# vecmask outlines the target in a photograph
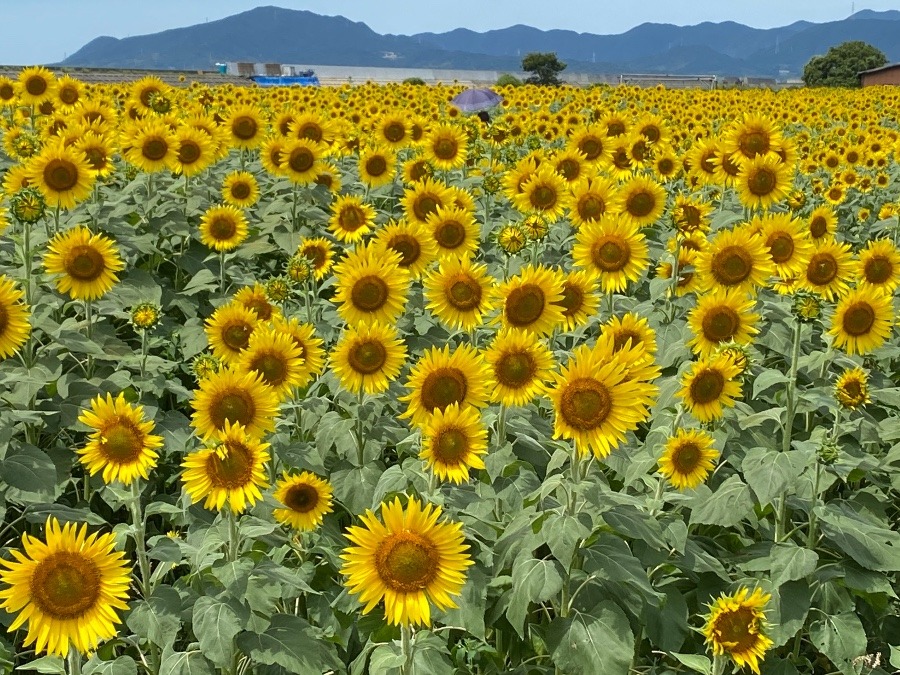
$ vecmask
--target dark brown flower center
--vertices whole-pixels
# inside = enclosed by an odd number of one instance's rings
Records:
[[[461,370],[451,367],[442,367],[436,369],[425,378],[421,388],[421,395],[422,405],[429,414],[438,409],[443,411],[446,407],[454,403],[462,404],[466,397],[468,389],[466,376]]]
[[[626,209],[628,213],[635,217],[644,217],[650,214],[656,206],[656,199],[652,194],[645,192],[638,192],[630,197],[626,204]]]
[[[454,249],[463,244],[466,238],[466,229],[463,224],[455,220],[444,220],[435,227],[434,236],[436,241],[442,248],[449,249]]]
[[[380,370],[385,364],[387,356],[387,352],[384,345],[378,340],[371,339],[359,342],[350,349],[348,356],[348,362],[352,369],[358,373],[366,375],[374,373]]]
[[[288,375],[288,367],[284,357],[280,354],[272,352],[258,354],[250,363],[248,369],[258,372],[267,384],[274,387],[278,387],[284,382]]]
[[[731,340],[740,327],[741,323],[739,314],[728,306],[723,305],[713,308],[704,315],[702,322],[702,329],[705,338],[711,342],[721,342]]]
[[[539,185],[534,188],[529,195],[529,199],[532,207],[538,210],[548,210],[553,209],[559,199],[556,191],[552,186],[546,185]]]
[[[698,445],[692,441],[681,441],[672,454],[671,459],[677,473],[684,475],[689,474],[697,469],[702,458],[702,454]]]
[[[537,364],[531,354],[527,352],[509,352],[502,355],[495,365],[494,370],[497,382],[508,388],[519,389],[531,384],[537,371]]]
[[[871,284],[883,284],[890,280],[893,275],[894,271],[892,262],[886,257],[881,255],[875,255],[866,260],[864,267],[864,276],[867,282]]]
[[[207,473],[212,485],[218,488],[235,489],[248,485],[252,481],[253,469],[253,454],[247,446],[240,442],[229,441],[220,446],[219,451],[210,453],[207,462]],[[220,451],[224,456],[220,456]]]
[[[49,620],[66,620],[79,619],[96,606],[101,594],[101,574],[96,563],[77,552],[61,551],[52,553],[37,564],[31,576],[29,587],[31,599]]]
[[[25,90],[31,95],[36,97],[42,95],[47,91],[49,84],[47,80],[42,76],[36,75],[28,78],[25,83]]]
[[[389,534],[378,546],[374,556],[375,566],[379,578],[387,587],[396,592],[403,593],[417,592],[427,587],[436,578],[439,568],[440,554],[432,542],[418,534],[408,531]]]
[[[430,214],[435,212],[440,204],[440,203],[434,196],[427,194],[421,194],[415,200],[413,206],[413,212],[420,221],[425,221]]]
[[[292,150],[288,159],[288,163],[291,169],[298,173],[303,173],[310,170],[314,166],[315,160],[314,154],[307,148],[302,146]]]
[[[403,140],[406,134],[406,129],[404,124],[400,122],[392,121],[383,128],[383,135],[390,143],[397,143]]]
[[[592,161],[598,158],[603,151],[603,146],[602,142],[598,137],[588,136],[581,140],[578,144],[579,151],[583,153],[588,161]]]
[[[595,265],[603,272],[616,272],[624,268],[629,263],[631,250],[628,242],[624,239],[616,235],[606,235],[595,243],[592,250],[592,259]]]
[[[79,245],[72,248],[70,253],[65,262],[65,270],[68,275],[80,281],[87,282],[93,281],[97,279],[102,275],[106,268],[105,262],[102,253],[92,246],[88,245]]]
[[[436,459],[444,464],[453,465],[459,464],[463,462],[469,451],[469,440],[466,434],[461,430],[456,428],[448,427],[440,430],[432,441],[432,452]]]
[[[300,513],[307,513],[315,509],[319,503],[319,494],[314,486],[307,484],[297,484],[291,486],[286,493],[283,502],[290,510]]]
[[[211,237],[218,241],[227,241],[234,237],[237,232],[237,224],[234,218],[226,215],[214,216],[210,221],[208,230]]]
[[[202,151],[199,145],[194,140],[185,140],[181,142],[178,154],[178,159],[181,164],[188,165],[192,164],[198,161],[202,155]]]
[[[459,146],[455,139],[447,137],[442,137],[433,144],[433,152],[438,159],[447,161],[455,159],[459,152]]]
[[[842,324],[844,332],[855,337],[868,334],[874,326],[876,318],[876,314],[874,309],[868,302],[857,302],[849,306],[843,316]]]
[[[481,301],[482,295],[482,290],[480,285],[472,278],[465,276],[461,276],[453,281],[449,289],[447,296],[448,302],[456,309],[462,311],[469,311],[477,307]]]
[[[48,187],[55,192],[63,192],[72,189],[77,185],[78,179],[78,169],[76,165],[65,159],[56,158],[50,161],[44,169],[43,174],[44,181]]]
[[[606,202],[598,195],[590,193],[580,198],[577,205],[577,210],[580,217],[586,221],[595,221],[600,219],[606,212]]]
[[[144,435],[128,420],[119,419],[111,426],[103,429],[100,446],[102,454],[109,460],[115,463],[128,463],[136,461],[141,455],[143,449]]]
[[[414,236],[403,234],[392,237],[387,247],[400,254],[401,258],[400,262],[400,266],[406,268],[414,264],[421,256],[421,246],[418,240]]]
[[[718,400],[724,391],[725,383],[725,379],[723,375],[720,371],[713,369],[706,369],[697,374],[691,383],[689,389],[691,398],[697,405],[704,405]]]
[[[765,168],[758,168],[749,177],[747,183],[748,190],[753,194],[760,197],[769,195],[774,190],[777,185],[777,179],[776,175],[772,170]]]
[[[504,312],[507,322],[518,328],[529,326],[534,323],[542,316],[545,306],[545,296],[543,290],[535,284],[526,284],[512,290],[506,298]]]
[[[373,312],[384,306],[389,297],[389,289],[384,280],[377,276],[373,275],[367,275],[358,280],[354,285],[351,292],[351,299],[352,303],[356,308],[366,312]]]
[[[713,275],[718,283],[725,286],[731,286],[739,284],[751,275],[753,268],[753,259],[748,251],[740,246],[728,246],[713,256],[711,268]]]
[[[590,431],[601,426],[608,417],[612,409],[612,399],[609,391],[604,384],[592,378],[579,378],[566,385],[561,398],[560,409],[559,413],[568,425],[579,431]]]
[[[752,158],[759,154],[765,154],[769,151],[770,144],[768,135],[762,131],[752,131],[742,134],[738,145],[742,153],[747,157]]]
[[[794,251],[794,242],[792,237],[787,232],[776,232],[769,237],[766,243],[769,248],[771,257],[775,263],[780,264],[784,263],[791,259]]]
[[[812,284],[818,286],[826,286],[834,280],[838,273],[839,267],[836,259],[831,253],[825,252],[821,252],[813,255],[808,264],[806,276],[808,281]]]
[[[827,220],[823,216],[817,215],[811,219],[809,226],[810,234],[815,238],[822,238],[827,232]]]
[[[368,174],[373,177],[381,177],[387,170],[387,163],[385,158],[380,155],[376,155],[367,159],[365,165],[365,169]]]
[[[233,135],[239,139],[245,141],[252,139],[258,134],[258,125],[255,119],[249,116],[238,116],[232,120],[231,127]]]
[[[162,160],[168,153],[169,147],[167,143],[164,139],[157,137],[152,137],[145,140],[142,146],[142,153],[145,158],[154,162]]]
[[[211,404],[209,412],[212,421],[216,429],[223,430],[227,421],[233,424],[237,423],[247,427],[253,422],[256,414],[256,407],[252,397],[247,391],[240,389],[224,392]]]

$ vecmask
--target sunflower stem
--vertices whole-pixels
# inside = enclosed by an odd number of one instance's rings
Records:
[[[54,211],[54,226],[53,235],[57,234],[60,229],[59,223],[60,219],[60,208],[61,208],[58,202]]]
[[[240,541],[239,534],[239,527],[237,515],[230,506],[226,510],[226,515],[229,527],[228,554],[227,560],[234,563],[238,558]]]
[[[809,512],[809,524],[807,534],[807,548],[814,549],[818,538],[817,529],[817,518],[816,509],[819,503],[819,492],[821,480],[821,462],[817,459],[815,467],[813,486],[813,502],[812,507]]]
[[[362,411],[365,393],[362,387],[358,393],[357,406],[357,416],[355,432],[357,443],[357,454],[358,464],[360,467],[364,466],[365,456],[364,450],[365,446],[365,440],[363,436],[363,418]]]
[[[146,364],[148,356],[148,346],[147,330],[143,329],[141,331],[141,350],[140,373],[141,380],[145,379]]]
[[[497,438],[496,438],[498,449],[504,445],[506,438],[506,430],[507,406],[501,403],[497,423]]]
[[[93,337],[93,309],[91,300],[85,300],[84,303],[86,327],[86,337],[91,341]],[[86,379],[92,379],[94,372],[94,359],[92,354],[88,354],[86,362]]]
[[[798,317],[794,323],[793,340],[792,347],[790,368],[786,393],[786,416],[783,434],[782,452],[786,452],[791,449],[791,437],[796,405],[796,382],[800,349],[801,323]]]
[[[67,671],[68,675],[82,675],[82,655],[74,646],[70,646],[67,657]]]
[[[143,597],[147,600],[152,592],[152,585],[150,565],[146,545],[146,526],[141,501],[141,491],[138,478],[131,481],[131,493],[128,505],[132,520],[132,525],[134,530],[135,550],[138,561],[140,576],[139,583]]]
[[[220,252],[220,292],[224,298],[226,290],[225,281],[225,251],[223,248]]]
[[[676,243],[674,255],[674,261],[672,265],[672,282],[669,294],[669,303],[673,302],[677,297],[677,290],[679,279],[680,270],[679,269],[679,263],[681,244],[681,240],[676,230]],[[674,311],[672,319],[674,321]]]
[[[291,220],[291,225],[292,231],[296,228],[297,212],[298,201],[299,185],[296,183],[292,183],[292,197]]]
[[[404,659],[401,668],[401,675],[413,675],[414,671],[414,661],[415,643],[413,639],[412,628],[407,624],[401,624],[401,653]]]
[[[718,654],[713,657],[712,669],[711,671],[712,675],[723,675],[725,671],[727,664],[727,660],[725,656],[721,654]]]

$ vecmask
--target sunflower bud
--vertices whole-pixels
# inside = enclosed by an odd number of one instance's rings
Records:
[[[497,243],[506,253],[512,255],[522,250],[526,245],[528,241],[528,234],[522,226],[516,223],[510,223],[500,228],[497,234]]]
[[[817,458],[820,463],[826,466],[833,465],[838,459],[840,455],[840,447],[832,440],[827,440],[817,449]]]
[[[12,214],[19,222],[29,224],[37,222],[44,216],[46,208],[46,202],[41,192],[36,187],[25,187],[16,192],[12,197],[10,201]]]
[[[297,254],[290,259],[287,265],[287,275],[292,281],[300,283],[305,281],[311,277],[313,272],[313,267],[311,261],[304,255]]]
[[[268,299],[273,302],[284,302],[290,297],[292,284],[293,282],[292,278],[287,276],[278,276],[270,279],[265,282],[265,292]]]
[[[540,215],[530,215],[522,222],[522,227],[531,241],[542,241],[549,233],[549,226],[545,220]]]
[[[501,180],[495,175],[491,174],[484,177],[482,184],[482,187],[485,192],[489,194],[496,194],[501,189],[502,185]]]
[[[221,365],[219,360],[214,356],[207,354],[200,354],[193,359],[192,366],[192,370],[194,375],[198,382],[203,380],[219,371]]]
[[[822,310],[821,301],[817,295],[799,292],[794,294],[792,311],[802,322],[810,322],[818,319],[821,315]]]
[[[156,327],[159,323],[161,319],[161,307],[155,303],[151,302],[144,302],[133,307],[131,313],[131,323],[136,329],[143,330],[150,330]]]

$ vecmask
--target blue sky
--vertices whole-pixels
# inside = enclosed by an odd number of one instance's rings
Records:
[[[429,31],[440,32],[463,26],[480,32],[521,23],[544,29],[565,29],[603,34],[619,33],[646,21],[688,25],[706,21],[734,21],[761,28],[785,25],[801,19],[820,23],[845,18],[854,6],[852,0],[693,0],[689,3],[658,0],[619,3],[596,0],[569,0],[559,5],[545,0],[455,0],[449,2],[383,0],[2,0],[3,38],[0,42],[0,65],[58,62],[100,34],[122,38],[215,20],[264,4],[307,10],[326,15],[342,15],[354,21],[362,21],[378,32],[405,34]],[[887,10],[900,8],[899,0],[856,0],[855,9]]]

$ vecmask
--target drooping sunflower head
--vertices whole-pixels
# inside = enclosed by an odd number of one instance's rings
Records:
[[[772,597],[757,587],[751,595],[748,588],[742,588],[734,595],[723,594],[711,605],[703,631],[707,644],[716,655],[728,655],[738,667],[748,666],[754,673],[759,674],[759,662],[765,658],[765,653],[774,643],[766,634],[765,607]]]
[[[677,490],[692,489],[704,481],[712,469],[719,453],[713,446],[714,441],[712,436],[704,430],[679,428],[674,435],[667,440],[664,451],[658,462],[660,473],[667,478]]]
[[[55,283],[59,291],[77,300],[95,300],[106,294],[118,280],[116,274],[126,266],[119,256],[115,242],[101,234],[92,234],[86,227],[79,226],[58,234],[48,243],[48,251],[44,259],[44,267],[48,273],[58,275]]]
[[[299,474],[290,474],[286,472],[276,485],[273,497],[285,506],[273,509],[273,517],[278,521],[300,531],[312,531],[321,524],[325,515],[332,512],[333,490],[331,483],[305,471]]]
[[[397,625],[430,625],[430,602],[442,610],[457,607],[452,597],[459,595],[466,578],[465,571],[472,562],[466,551],[461,523],[439,522],[442,511],[440,507],[429,504],[424,506],[416,498],[410,498],[405,510],[399,498],[390,503],[383,503],[381,509],[383,523],[370,511],[361,517],[362,526],[350,526],[346,535],[350,543],[340,557],[345,561],[341,571],[347,578],[345,584],[351,594],[358,595],[363,607],[363,613],[368,613],[384,598],[387,623]]]
[[[95,651],[100,642],[116,636],[115,624],[121,623],[119,611],[128,609],[126,601],[131,580],[131,567],[121,551],[115,551],[116,539],[112,533],[87,535],[87,526],[70,523],[61,526],[55,518],[49,517],[45,527],[45,542],[25,532],[22,539],[24,553],[17,550],[13,561],[1,560],[0,580],[9,586],[0,592],[0,607],[16,615],[10,626],[13,632],[27,623],[26,648],[33,645],[37,654],[44,652],[65,657],[71,647],[83,654]]]

